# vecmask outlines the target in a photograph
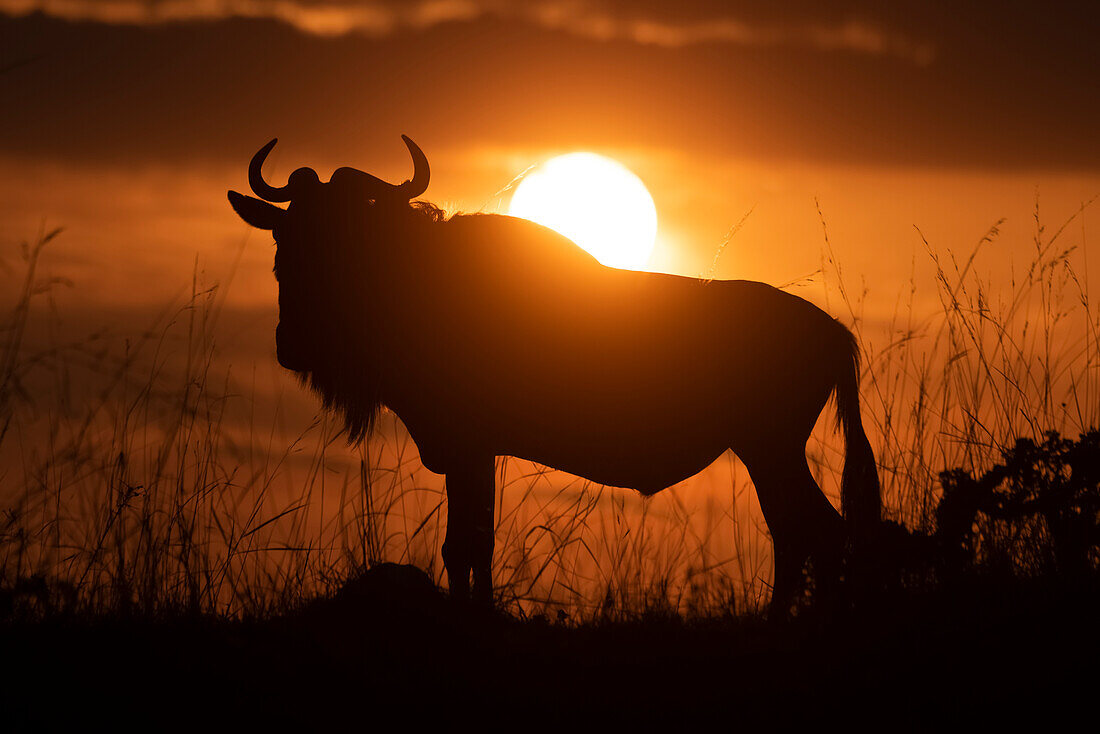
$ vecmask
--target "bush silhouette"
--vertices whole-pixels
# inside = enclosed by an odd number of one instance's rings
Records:
[[[1081,576],[1096,568],[1100,543],[1100,430],[1093,430],[1074,440],[1062,438],[1057,432],[1048,432],[1042,444],[1024,438],[1002,452],[1002,461],[976,479],[967,471],[959,468],[941,473],[943,496],[936,511],[937,533],[948,569],[958,570],[967,564],[999,567],[1024,576],[1052,573],[1067,576]]]

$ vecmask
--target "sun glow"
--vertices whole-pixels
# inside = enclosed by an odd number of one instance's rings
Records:
[[[531,220],[551,228],[571,239],[607,266],[642,270],[646,265],[655,245],[657,218],[653,199],[640,179],[618,162],[597,154],[580,152],[558,156],[536,167],[523,178],[510,201],[509,214]]]

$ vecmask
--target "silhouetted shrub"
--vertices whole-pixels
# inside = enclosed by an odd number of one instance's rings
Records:
[[[1028,576],[1049,573],[1080,575],[1096,569],[1100,544],[1100,431],[1092,430],[1073,441],[1050,431],[1042,443],[1020,438],[1013,447],[1002,450],[1002,461],[976,479],[960,468],[940,473],[943,495],[936,512],[937,534],[946,568],[958,570],[969,564],[997,568]]]

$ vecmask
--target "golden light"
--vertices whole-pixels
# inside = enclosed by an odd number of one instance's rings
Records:
[[[524,177],[513,195],[508,213],[549,227],[571,239],[606,265],[619,268],[638,269],[644,268],[654,247],[657,227],[657,218],[653,199],[640,179],[620,163],[598,154],[579,152],[555,157],[538,166]]]

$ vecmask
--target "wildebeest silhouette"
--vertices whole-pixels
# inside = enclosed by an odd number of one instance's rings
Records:
[[[427,469],[446,476],[448,519],[443,557],[453,595],[468,599],[472,572],[474,597],[491,602],[495,457],[516,456],[602,483],[651,495],[697,473],[731,448],[749,469],[773,540],[775,569],[771,613],[786,614],[802,586],[805,563],[834,572],[854,538],[867,537],[880,518],[880,496],[874,458],[859,415],[857,342],[847,328],[807,301],[756,281],[713,281],[605,267],[566,237],[530,221],[499,215],[444,215],[430,203],[411,201],[426,191],[430,167],[421,149],[405,136],[415,166],[412,179],[396,186],[353,168],[339,168],[325,184],[310,168],[298,168],[281,188],[266,183],[260,169],[276,140],[257,151],[249,166],[250,188],[264,201],[229,191],[229,201],[245,223],[274,232],[280,320],[276,330],[277,359],[319,394],[324,404],[342,414],[351,441],[366,437],[381,406],[389,407],[404,422]],[[839,514],[817,486],[806,463],[805,444],[823,407],[834,392],[846,449]],[[290,202],[286,210],[265,202]]]

